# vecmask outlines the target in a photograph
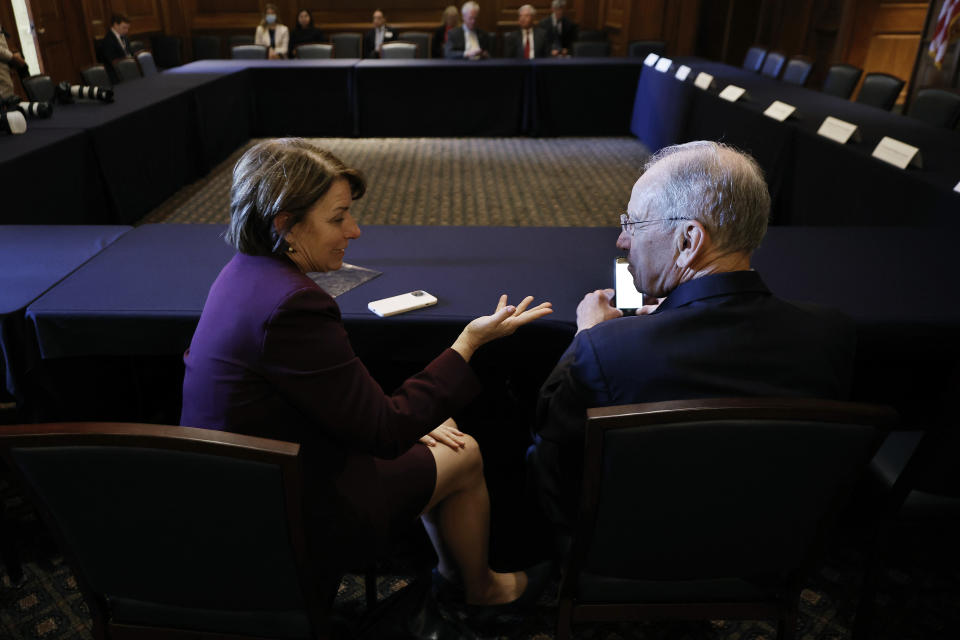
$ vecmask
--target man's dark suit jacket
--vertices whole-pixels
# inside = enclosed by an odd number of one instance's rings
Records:
[[[444,49],[444,57],[450,59],[462,59],[465,51],[465,34],[463,28],[459,28],[451,29],[447,35],[447,42]],[[482,50],[485,51],[492,56],[492,36],[479,28],[475,30],[477,36],[478,42]]]
[[[362,54],[364,58],[378,58],[380,53],[376,51],[376,36],[375,29],[371,29],[364,33],[363,40],[363,52]],[[395,41],[399,39],[399,32],[388,25],[384,25],[384,36],[383,43]]]
[[[509,33],[505,36],[504,45],[504,58],[523,58],[523,34],[522,29]],[[537,59],[550,57],[550,43],[547,32],[543,29],[539,27],[532,27],[534,55]]]
[[[127,57],[132,55],[127,37],[123,37],[121,42],[112,30],[108,30],[101,43],[100,52],[102,57],[102,61],[112,81],[117,82],[118,76],[112,66],[113,61],[118,59]]]
[[[541,389],[531,458],[546,516],[562,530],[574,524],[581,481],[586,408],[671,400],[728,397],[807,397],[843,399],[849,395],[856,337],[852,323],[836,311],[784,301],[772,295],[755,270],[707,275],[678,286],[652,315],[619,318],[603,322],[577,335]]]
[[[552,21],[552,15],[542,20],[539,24],[547,33],[550,44],[550,48],[557,50],[563,49],[572,50],[573,43],[576,39],[577,35],[578,26],[566,17],[562,18],[560,22],[561,28],[560,34],[557,33]]]

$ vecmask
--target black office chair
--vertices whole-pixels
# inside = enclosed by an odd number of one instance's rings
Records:
[[[161,36],[151,36],[152,45],[152,49],[157,67],[164,69],[172,68],[181,65],[183,60],[182,51],[182,42],[180,38],[176,36],[159,35]]]
[[[407,31],[399,33],[399,40],[413,43],[417,45],[417,49],[416,58],[429,58],[432,44],[432,34],[426,32]]]
[[[125,82],[131,80],[138,79],[142,77],[141,71],[136,59],[132,57],[127,57],[114,62],[114,69],[121,81]]]
[[[334,45],[328,44],[306,44],[296,47],[296,56],[301,59],[329,59],[334,57]]]
[[[144,50],[147,48],[145,43],[140,40],[134,40],[129,42],[129,46],[132,54],[134,56],[139,52]]]
[[[643,40],[631,42],[628,46],[628,57],[639,58],[646,58],[649,53],[654,53],[660,56],[664,55],[666,51],[666,42],[661,40]]]
[[[155,75],[158,73],[157,66],[151,51],[140,51],[135,56],[136,60],[140,67],[142,73],[144,77]]]
[[[34,75],[22,80],[23,87],[27,95],[28,100],[35,102],[53,102],[56,90],[52,79],[47,75]]]
[[[771,51],[767,55],[760,72],[762,76],[770,77],[775,79],[778,78],[784,66],[785,60],[785,55],[779,52]]]
[[[604,620],[683,619],[778,619],[780,640],[794,638],[801,581],[813,567],[826,530],[881,441],[884,428],[893,425],[897,415],[888,408],[820,400],[752,398],[678,401],[588,409],[583,488],[576,532],[560,586],[557,639],[569,639],[572,622]]]
[[[602,30],[580,30],[577,35],[577,41],[592,42],[605,42],[608,40],[607,33]]]
[[[195,60],[214,59],[218,59],[222,58],[221,51],[221,40],[219,36],[211,35],[196,35],[192,37],[194,57]]]
[[[231,49],[235,46],[254,44],[255,40],[254,36],[249,34],[236,34],[230,36],[228,40],[229,45]]]
[[[799,55],[795,55],[788,60],[782,76],[781,81],[785,83],[800,86],[805,86],[812,70],[813,62],[809,57]]]
[[[572,57],[609,57],[611,49],[610,43],[603,41],[585,41],[581,40],[573,43]]]
[[[241,45],[233,46],[231,50],[231,59],[262,60],[268,59],[268,49],[265,45],[249,44],[247,45]]]
[[[103,89],[112,89],[113,86],[104,66],[98,64],[87,68],[81,71],[81,76],[85,85],[92,86],[97,86]]]
[[[955,128],[960,120],[960,95],[954,92],[932,88],[925,88],[918,91],[907,115],[927,123],[933,126],[951,129]]]
[[[383,44],[381,50],[381,59],[415,59],[417,56],[417,44],[406,42],[395,41],[389,42]]]
[[[60,542],[93,617],[94,638],[185,638],[250,636],[280,638],[325,638],[329,608],[335,596],[340,576],[317,574],[308,551],[311,539],[304,524],[300,445],[209,430],[151,425],[91,423],[6,426],[0,434],[0,452]]]
[[[840,63],[831,65],[829,68],[821,90],[825,94],[831,95],[845,99],[849,99],[853,92],[862,74],[862,70],[854,66]]]
[[[864,79],[855,102],[880,108],[888,111],[892,109],[905,83],[895,76],[884,73],[869,73]]]
[[[337,58],[362,58],[362,35],[354,33],[338,33],[331,36],[330,41],[334,46],[334,50]]]
[[[748,49],[742,67],[743,68],[753,72],[759,72],[762,67],[768,51],[764,48],[759,46],[753,46]]]

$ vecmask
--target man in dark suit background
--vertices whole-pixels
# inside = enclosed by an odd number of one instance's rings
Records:
[[[750,265],[751,255],[765,236],[771,201],[761,169],[751,157],[719,143],[700,141],[663,149],[647,163],[645,172],[635,184],[626,214],[622,215],[617,247],[628,253],[629,268],[637,289],[652,301],[627,318],[611,304],[614,290],[598,290],[586,295],[577,309],[578,333],[541,389],[530,459],[544,512],[562,535],[572,531],[580,492],[586,408],[646,402],[717,397],[809,397],[843,399],[849,394],[856,337],[851,323],[837,312],[775,298]]]
[[[555,56],[560,55],[568,55],[577,36],[578,26],[564,16],[566,0],[554,0],[551,4],[551,16],[541,21],[539,26],[546,30],[550,43],[551,54]]]
[[[518,8],[518,30],[507,34],[504,44],[504,57],[511,58],[522,58],[529,59],[549,57],[549,42],[547,33],[543,28],[533,26],[536,15],[536,9],[531,5],[527,4]]]
[[[483,59],[491,56],[492,40],[490,35],[476,26],[480,7],[478,3],[471,0],[463,4],[461,9],[462,27],[458,29],[451,29],[448,34],[447,42],[444,51],[445,58],[452,59]]]
[[[373,12],[373,28],[365,33],[363,39],[363,54],[364,58],[379,58],[382,45],[387,42],[391,42],[398,39],[398,32],[386,24],[385,16],[381,10],[378,9]]]
[[[101,54],[104,65],[112,81],[117,82],[119,77],[113,67],[113,61],[133,55],[127,37],[130,27],[130,20],[125,14],[113,14],[111,21],[111,28],[105,36],[101,44]]]

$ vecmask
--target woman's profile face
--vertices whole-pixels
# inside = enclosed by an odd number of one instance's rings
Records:
[[[303,28],[307,28],[311,21],[310,15],[306,10],[302,10],[298,15],[298,21],[299,25]]]
[[[361,232],[350,212],[350,207],[353,202],[349,183],[343,178],[334,181],[327,193],[311,207],[302,221],[291,228],[286,236],[287,241],[296,251],[291,257],[300,268],[306,271],[324,272],[339,269],[342,265],[349,241],[360,236]]]

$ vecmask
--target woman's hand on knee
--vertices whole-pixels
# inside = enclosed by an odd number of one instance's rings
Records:
[[[456,424],[452,418],[449,418],[439,426],[428,434],[419,439],[420,441],[428,446],[435,447],[438,443],[443,444],[456,451],[465,447],[466,442],[465,440],[466,434],[458,430]]]

